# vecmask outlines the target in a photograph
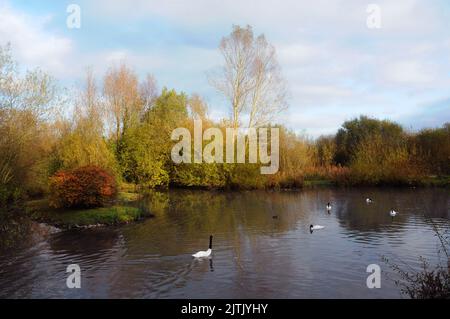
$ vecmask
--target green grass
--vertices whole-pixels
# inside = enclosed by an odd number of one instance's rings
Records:
[[[123,182],[120,184],[120,188],[121,192],[128,193],[137,193],[137,189],[138,187],[137,185],[132,183],[127,183]]]
[[[418,180],[407,182],[380,181],[376,183],[371,183],[369,182],[361,184],[353,180],[348,181],[348,186],[397,186],[402,187],[407,186],[430,187],[450,187],[450,176],[427,176]],[[303,187],[307,188],[310,187],[321,187],[342,186],[346,185],[341,185],[335,181],[328,179],[312,178],[308,179],[308,178],[303,181]]]
[[[123,204],[106,207],[87,209],[56,209],[49,207],[47,199],[41,199],[27,202],[26,209],[27,214],[33,219],[40,222],[44,222],[62,228],[69,228],[84,227],[96,225],[116,225],[127,224],[131,222],[136,221],[146,216],[139,208]]]
[[[334,185],[333,181],[324,179],[312,179],[310,180],[304,180],[303,185],[305,187],[325,187],[334,186]]]
[[[133,202],[138,200],[139,199],[139,195],[138,193],[128,192],[120,192],[118,196],[119,201],[128,202]]]
[[[428,176],[420,181],[420,184],[424,186],[437,187],[450,187],[450,176]]]

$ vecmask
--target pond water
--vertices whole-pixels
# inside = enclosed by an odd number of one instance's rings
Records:
[[[118,228],[102,228],[73,231],[51,232],[25,246],[0,255],[0,298],[398,298],[402,296],[394,281],[397,275],[383,259],[383,255],[402,268],[420,270],[420,255],[433,264],[439,262],[439,242],[433,230],[433,224],[443,228],[450,226],[450,194],[448,189],[364,189],[318,189],[278,192],[253,191],[243,192],[221,192],[173,190],[166,193],[155,193],[143,202],[153,211],[155,216],[138,223]],[[81,267],[81,289],[68,289],[66,285],[66,266],[76,263]],[[382,269],[381,289],[367,289],[368,264],[378,264]],[[192,259],[191,254],[208,248],[209,234],[214,235],[212,258],[201,260]],[[322,225],[324,229],[310,233],[309,224]],[[392,207],[400,213],[394,219],[388,215]],[[332,202],[332,210],[328,214],[325,208],[327,202]],[[366,204],[365,197],[371,197],[375,202]]]

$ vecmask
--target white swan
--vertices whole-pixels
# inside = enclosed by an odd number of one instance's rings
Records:
[[[331,211],[332,207],[330,203],[328,203],[326,207],[327,211]]]
[[[209,249],[205,251],[200,251],[192,255],[192,257],[197,258],[202,258],[209,257],[211,255],[212,251],[212,240],[213,236],[212,235],[210,236]]]
[[[393,217],[394,217],[399,213],[397,212],[396,211],[392,209],[390,212],[390,216]]]
[[[316,225],[310,225],[310,232],[313,232],[315,230],[320,230],[325,228],[324,226]]]
[[[366,203],[371,203],[374,201],[370,198],[366,198]]]

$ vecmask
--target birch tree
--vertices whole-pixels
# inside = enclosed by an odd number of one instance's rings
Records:
[[[145,79],[141,84],[139,87],[139,92],[140,96],[143,106],[143,110],[145,111],[149,111],[154,104],[158,96],[158,87],[157,82],[154,76],[148,73]]]
[[[139,92],[138,79],[136,74],[124,64],[122,64],[118,67],[113,67],[109,69],[104,79],[104,93],[106,100],[107,113],[108,113],[110,121],[110,129],[113,130],[114,137],[118,146],[121,138],[125,130],[129,127],[132,122],[138,120],[143,108],[142,104],[139,97]]]
[[[264,35],[260,35],[255,38],[251,27],[233,26],[233,30],[229,36],[223,38],[220,44],[219,49],[223,58],[223,64],[219,73],[210,76],[210,83],[229,101],[231,108],[231,121],[234,128],[243,125],[243,121],[247,121],[247,127],[256,127],[264,125],[271,121],[283,110],[287,108],[287,93],[286,84],[276,57],[276,52],[274,47],[268,43]]]
[[[207,118],[208,110],[208,106],[207,104],[199,94],[194,93],[189,99],[188,101],[188,105],[191,113],[191,116],[195,119],[205,120]]]

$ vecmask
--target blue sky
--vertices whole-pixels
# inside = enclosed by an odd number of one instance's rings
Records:
[[[51,74],[69,88],[80,86],[86,67],[91,66],[99,80],[110,65],[125,61],[143,77],[148,73],[154,74],[161,88],[165,86],[190,93],[200,93],[210,104],[210,115],[217,119],[228,116],[227,102],[208,84],[206,73],[220,67],[221,58],[217,48],[221,38],[230,33],[232,24],[251,25],[257,34],[264,33],[275,48],[290,90],[289,108],[278,121],[297,131],[313,136],[335,132],[344,121],[362,114],[400,122],[408,129],[437,126],[450,121],[450,2],[443,0],[382,0],[320,0],[310,1],[288,0],[281,1],[259,0],[238,1],[198,0],[187,1],[177,0],[160,1],[150,0],[120,1],[116,0],[78,1],[46,1],[0,0],[0,45],[11,42],[15,57],[24,68],[40,67]],[[366,27],[367,5],[375,2],[381,9],[381,29],[370,29]],[[81,6],[81,29],[68,29],[66,8],[71,2]]]

